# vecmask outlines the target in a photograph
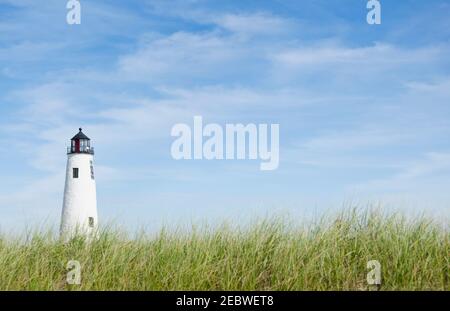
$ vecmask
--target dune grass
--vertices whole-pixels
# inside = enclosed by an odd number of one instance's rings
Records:
[[[369,290],[366,279],[368,270],[366,266],[369,260],[377,260],[381,263],[382,279],[381,290],[449,290],[448,278],[450,245],[448,227],[438,225],[424,218],[409,220],[400,215],[384,215],[376,212],[351,210],[341,214],[332,219],[301,225],[282,219],[258,221],[249,226],[242,227],[223,225],[218,228],[193,228],[187,232],[162,230],[158,234],[148,235],[143,233],[132,238],[114,229],[103,229],[97,240],[87,243],[81,236],[66,244],[62,243],[50,233],[30,233],[23,237],[0,237],[0,290]],[[66,281],[68,260],[78,260],[81,265],[81,285],[69,285]]]

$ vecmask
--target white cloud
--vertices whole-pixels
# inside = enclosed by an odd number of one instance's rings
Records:
[[[251,14],[226,14],[211,18],[219,26],[237,34],[253,36],[256,35],[265,35],[263,36],[273,35],[291,32],[295,24],[291,21],[287,19],[278,17],[267,13],[255,13]]]
[[[214,10],[207,10],[197,7],[198,1],[171,1],[170,3],[165,1],[151,1],[151,10],[157,14],[181,18],[201,25],[210,25],[219,29],[230,31],[234,34],[247,37],[260,36],[270,36],[291,33],[299,25],[300,21],[276,15],[270,12],[262,11],[240,12],[226,12]]]
[[[439,192],[443,190],[447,187],[450,180],[448,172],[450,172],[450,153],[438,152],[429,152],[417,159],[408,161],[402,161],[402,165],[397,168],[397,172],[390,176],[383,178],[369,180],[369,181],[349,186],[348,189],[354,191],[370,193],[394,193],[409,192],[410,194],[419,193],[429,193],[429,186],[434,187],[434,190]]]
[[[383,65],[398,66],[417,63],[417,62],[424,63],[434,60],[446,53],[446,48],[430,47],[415,49],[404,49],[384,43],[377,43],[371,46],[351,48],[335,44],[326,43],[311,46],[286,50],[274,55],[273,57],[275,61],[286,66],[319,65],[330,65],[335,64],[352,65],[362,65],[363,67],[353,68],[357,70],[364,70],[366,65],[368,67]]]
[[[119,61],[119,67],[120,73],[125,74],[128,79],[135,80],[157,81],[162,79],[167,83],[169,78],[171,82],[183,80],[185,78],[184,83],[189,83],[189,80],[222,75],[234,69],[231,64],[243,56],[247,51],[232,38],[223,37],[214,33],[208,33],[198,34],[182,32],[177,32],[167,37],[159,38],[143,44],[136,52],[122,57]],[[235,71],[240,70],[234,67]]]
[[[406,82],[405,85],[408,89],[409,92],[435,96],[450,96],[450,79],[442,79],[432,82],[420,82],[414,81],[410,82],[410,81]]]
[[[403,142],[415,138],[415,134],[406,132],[401,132],[396,129],[389,129],[372,126],[373,127],[360,128],[356,130],[350,131],[347,130],[334,132],[334,133],[314,138],[301,145],[304,149],[320,153],[323,152],[331,152],[335,153],[339,152],[356,150],[363,148],[371,148],[390,145]]]
[[[18,101],[22,104],[21,114],[21,118],[38,126],[42,125],[46,126],[51,125],[60,125],[70,117],[77,114],[78,110],[82,105],[76,103],[73,96],[70,96],[73,92],[68,85],[57,82],[52,82],[14,92],[8,95],[8,99]]]
[[[417,178],[422,176],[431,174],[437,172],[442,173],[450,169],[450,153],[434,152],[430,152],[425,155],[425,159],[417,162],[405,168],[403,172],[398,175],[399,178],[403,178],[407,179],[412,178]]]

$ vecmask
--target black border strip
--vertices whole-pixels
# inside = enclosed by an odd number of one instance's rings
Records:
[[[60,310],[75,309],[79,310],[97,308],[111,307],[118,308],[136,308],[148,310],[156,308],[168,310],[288,310],[293,307],[336,308],[349,308],[361,310],[386,308],[399,308],[403,310],[407,308],[433,308],[434,306],[446,309],[450,308],[450,297],[449,292],[428,292],[424,291],[414,292],[401,291],[397,292],[385,292],[381,291],[365,292],[275,292],[271,291],[253,292],[198,291],[194,292],[105,292],[72,291],[74,292],[0,292],[0,306],[18,306],[28,308],[54,308]],[[210,303],[207,309],[202,306],[178,306],[177,303],[183,298],[210,298]],[[251,297],[259,296],[259,305],[242,305],[232,304],[222,305],[223,297],[231,297],[229,302],[239,301],[239,297]],[[268,296],[273,296],[273,304],[269,304]]]

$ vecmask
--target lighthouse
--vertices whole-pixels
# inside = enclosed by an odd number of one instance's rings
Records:
[[[84,134],[80,128],[78,133],[71,139],[70,147],[67,148],[67,161],[65,187],[62,213],[60,231],[61,237],[67,240],[77,234],[81,234],[87,236],[91,236],[96,230],[98,222],[96,192],[96,185],[94,171],[94,149],[91,145],[90,139]]]

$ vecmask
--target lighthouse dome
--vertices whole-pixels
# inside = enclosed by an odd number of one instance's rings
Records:
[[[82,128],[79,128],[79,133],[78,133],[70,140],[90,140],[90,138],[85,135],[82,131]]]

